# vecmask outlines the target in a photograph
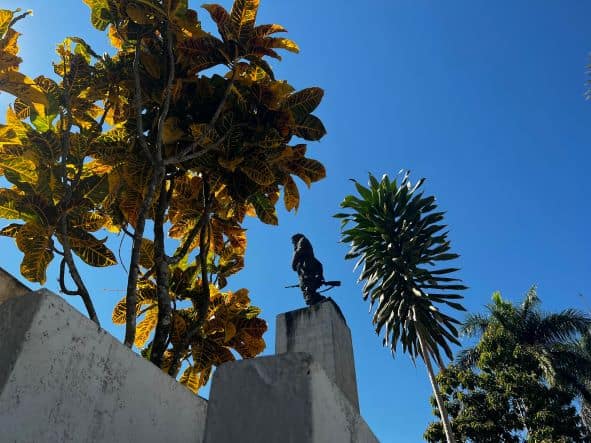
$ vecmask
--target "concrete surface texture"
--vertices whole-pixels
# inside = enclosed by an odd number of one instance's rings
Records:
[[[23,295],[28,294],[31,290],[2,268],[0,266],[0,305],[6,301],[11,298]]]
[[[323,368],[329,378],[341,389],[357,412],[359,409],[359,405],[351,333],[339,308],[333,300],[329,298],[324,302],[305,308],[284,313],[277,316],[276,325],[276,337],[275,354],[281,354],[291,352],[305,352],[310,354]]]
[[[8,299],[0,307],[0,441],[24,443],[65,442],[202,442],[208,401],[193,394],[146,360],[134,353],[69,305],[64,300],[47,290]]]
[[[281,355],[225,363],[215,372],[209,400],[204,443],[276,443],[374,443],[378,441],[357,411],[341,390],[327,375],[323,368],[309,353],[286,353]]]

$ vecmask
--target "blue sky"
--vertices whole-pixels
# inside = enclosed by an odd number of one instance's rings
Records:
[[[548,311],[572,307],[589,310],[591,299],[590,184],[589,180],[591,103],[585,100],[586,65],[591,47],[591,3],[570,1],[386,1],[356,2],[329,0],[262,0],[258,22],[283,24],[303,50],[300,55],[286,54],[283,62],[275,66],[277,77],[287,79],[299,89],[310,86],[324,87],[327,95],[318,111],[329,133],[320,143],[310,145],[309,152],[327,166],[328,177],[308,191],[302,188],[302,204],[297,215],[280,212],[280,227],[269,227],[253,220],[247,221],[249,243],[245,270],[230,282],[230,288],[249,287],[255,305],[260,306],[269,325],[267,355],[274,350],[274,317],[279,313],[301,307],[303,302],[297,290],[282,289],[297,280],[290,268],[291,252],[290,235],[303,231],[312,241],[318,258],[324,263],[326,278],[343,280],[343,286],[331,293],[342,309],[353,334],[362,414],[382,442],[420,442],[427,423],[432,420],[429,403],[430,387],[423,364],[413,365],[405,355],[391,356],[373,332],[368,311],[352,273],[353,263],[343,261],[347,246],[339,244],[339,222],[332,217],[344,195],[354,191],[349,177],[365,181],[368,173],[393,175],[402,168],[411,169],[413,178],[428,177],[425,187],[446,211],[453,249],[462,255],[460,275],[469,287],[464,303],[470,311],[480,311],[495,290],[516,301],[534,282]],[[36,15],[20,23],[23,71],[32,76],[50,72],[56,43],[68,35],[84,36],[100,52],[107,49],[105,37],[90,28],[87,9],[80,0],[2,0],[1,8],[32,8]],[[119,338],[124,330],[109,325],[111,307],[123,294],[126,276],[120,266],[106,270],[85,269],[103,325]],[[1,238],[0,246],[5,252],[0,265],[16,275],[21,257],[11,240]],[[58,292],[54,273],[48,280],[48,287]],[[0,94],[0,109],[5,109],[10,97]],[[206,28],[213,30],[204,13],[199,14]],[[79,308],[78,300],[67,298]]]

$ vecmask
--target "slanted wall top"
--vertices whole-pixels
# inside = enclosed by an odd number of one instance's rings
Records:
[[[20,296],[27,294],[32,291],[9,273],[0,267],[0,305],[6,301],[13,297]]]

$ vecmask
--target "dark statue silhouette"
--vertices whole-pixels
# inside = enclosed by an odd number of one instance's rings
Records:
[[[322,285],[326,285],[330,287],[339,286],[341,282],[335,281],[328,282],[324,280],[323,271],[323,267],[319,260],[315,257],[311,243],[304,235],[299,233],[292,236],[292,242],[294,249],[294,253],[292,261],[292,269],[298,274],[299,280],[298,286],[302,292],[306,304],[310,306],[326,300],[326,297],[321,295],[318,290]]]

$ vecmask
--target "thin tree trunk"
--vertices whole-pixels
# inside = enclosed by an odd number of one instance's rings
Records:
[[[70,149],[70,132],[72,128],[71,106],[69,93],[70,85],[66,75],[67,71],[67,67],[64,60],[64,81],[65,91],[62,98],[66,112],[60,111],[60,138],[61,150],[60,169],[61,181],[65,188],[65,194],[59,203],[61,215],[59,222],[59,231],[61,235],[60,241],[63,248],[63,260],[60,269],[60,273],[59,282],[62,292],[69,295],[79,295],[82,299],[89,315],[89,318],[93,321],[100,327],[100,322],[88,290],[83,281],[79,273],[74,260],[68,236],[68,214],[66,209],[71,203],[73,191],[73,187],[77,185],[82,172],[83,165],[79,164],[77,173],[73,182],[68,182],[67,166]],[[77,291],[71,291],[66,288],[65,274],[64,266],[67,265],[70,275],[77,288]],[[27,15],[28,13],[14,19],[17,20]]]
[[[447,441],[447,443],[455,443],[455,439],[451,427],[447,410],[441,396],[431,363],[429,354],[427,352],[422,339],[419,334],[419,343],[423,359],[426,365],[430,382],[435,396]]]
[[[162,358],[167,345],[172,321],[171,298],[169,292],[169,274],[167,258],[165,253],[164,232],[165,214],[168,204],[168,195],[166,187],[166,180],[162,180],[159,199],[154,222],[154,248],[155,252],[154,259],[156,270],[157,293],[158,303],[158,319],[152,347],[151,360],[156,366],[160,367],[162,363]]]
[[[168,32],[168,24],[163,31],[167,46],[168,64],[168,77],[164,94],[164,102],[158,120],[155,148],[152,154],[144,138],[142,111],[142,94],[140,74],[139,70],[141,45],[141,36],[139,36],[136,45],[133,67],[135,90],[135,104],[137,115],[137,138],[145,153],[152,162],[153,174],[139,212],[134,233],[127,288],[126,305],[126,327],[124,344],[131,348],[135,342],[136,328],[137,283],[139,276],[139,255],[147,217],[157,190],[160,190],[165,179],[165,171],[163,157],[163,139],[164,123],[168,115],[172,94],[172,85],[175,75],[174,57],[171,37]],[[159,305],[162,304],[159,296]]]

